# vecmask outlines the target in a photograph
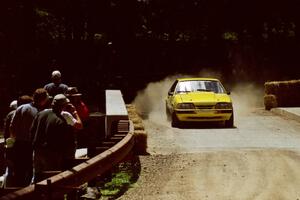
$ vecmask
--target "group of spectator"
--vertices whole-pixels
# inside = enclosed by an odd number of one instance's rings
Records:
[[[76,146],[76,135],[83,129],[84,123],[89,117],[89,111],[87,107],[81,100],[81,96],[76,87],[69,87],[61,82],[61,74],[58,70],[52,71],[52,82],[41,88],[36,89],[31,97],[26,95],[19,97],[17,101],[13,101],[10,106],[12,110],[5,118],[5,125],[4,136],[6,148],[7,174],[6,186],[20,187],[24,187],[32,183],[42,180],[44,171],[59,171],[64,170],[72,166],[72,162],[75,156]]]

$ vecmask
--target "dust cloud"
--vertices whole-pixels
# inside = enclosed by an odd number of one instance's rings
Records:
[[[231,92],[231,96],[233,103],[234,111],[237,116],[240,116],[249,114],[254,109],[258,108],[263,107],[264,87],[253,83],[239,83],[233,86]]]
[[[218,78],[224,84],[222,80],[222,74],[218,72],[214,72],[209,70],[201,70],[198,74],[188,75],[181,75],[183,74],[169,76],[160,81],[156,82],[152,82],[148,84],[144,90],[138,92],[132,104],[136,106],[137,110],[144,120],[147,119],[155,123],[167,126],[170,126],[170,122],[167,121],[166,114],[165,102],[167,95],[167,93],[173,83],[177,78],[190,77],[211,77]],[[235,118],[241,115],[246,115],[251,112],[255,108],[263,106],[263,86],[258,86],[252,83],[239,83],[225,89],[230,90],[233,103],[235,115]]]
[[[138,92],[138,93],[132,104],[133,104],[137,107],[136,108],[139,113],[143,118],[144,119],[148,119],[156,123],[165,125],[169,124],[167,121],[165,110],[166,110],[165,105],[165,100],[167,96],[167,93],[173,82],[176,80],[177,76],[171,76],[157,82],[152,82],[148,84],[144,90]]]

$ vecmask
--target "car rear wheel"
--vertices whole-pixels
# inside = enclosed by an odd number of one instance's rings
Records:
[[[230,118],[230,119],[225,121],[225,127],[228,128],[233,128],[234,126],[234,114],[232,114]]]

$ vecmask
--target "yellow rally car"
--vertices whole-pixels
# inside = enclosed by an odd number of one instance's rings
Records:
[[[168,119],[170,119],[173,127],[179,126],[180,122],[196,121],[224,121],[226,127],[234,127],[234,117],[233,110],[232,101],[229,95],[221,83],[218,79],[208,78],[178,78],[173,84],[168,92],[168,95],[166,101],[166,111]]]

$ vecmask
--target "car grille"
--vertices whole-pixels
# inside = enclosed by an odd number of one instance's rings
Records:
[[[195,105],[195,108],[198,109],[213,109],[214,107],[214,105]]]

